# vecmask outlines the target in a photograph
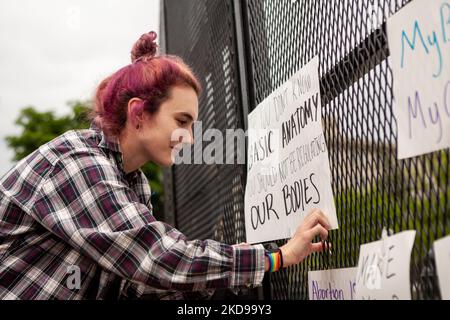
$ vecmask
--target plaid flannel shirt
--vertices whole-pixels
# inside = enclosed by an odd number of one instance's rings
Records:
[[[122,157],[118,143],[107,140],[102,131],[93,126],[87,130],[69,131],[43,146],[21,161],[0,179],[0,299],[105,299],[138,298],[142,296],[164,299],[184,299],[192,297],[209,298],[217,288],[232,288],[257,286],[261,284],[264,273],[264,249],[262,245],[248,246],[228,245],[211,240],[201,241],[188,241],[182,233],[167,224],[155,220],[150,202],[150,189],[147,179],[140,170],[127,174],[123,171]]]

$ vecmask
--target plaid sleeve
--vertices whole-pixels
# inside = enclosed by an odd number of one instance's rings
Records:
[[[38,197],[31,213],[43,226],[86,256],[91,258],[104,268],[128,280],[158,289],[184,291],[196,291],[211,288],[227,288],[260,284],[264,273],[264,250],[262,246],[239,247],[208,240],[187,241],[186,237],[177,230],[166,224],[155,220],[148,207],[141,203],[133,190],[129,188],[118,170],[106,157],[93,154],[77,155],[62,158],[55,166],[53,171],[40,186]]]

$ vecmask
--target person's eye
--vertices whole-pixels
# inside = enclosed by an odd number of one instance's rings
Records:
[[[179,119],[177,120],[179,124],[179,125],[184,126],[188,123],[188,122],[184,120]]]

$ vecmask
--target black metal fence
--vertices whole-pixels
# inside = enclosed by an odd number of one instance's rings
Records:
[[[334,250],[331,263],[336,268],[354,267],[358,264],[359,245],[380,239],[383,227],[395,232],[413,229],[418,230],[411,260],[411,286],[413,299],[435,299],[440,297],[432,249],[433,241],[450,233],[450,154],[448,150],[400,161],[396,159],[396,123],[392,110],[392,77],[385,28],[386,19],[409,1],[386,0],[163,0],[163,26],[166,52],[183,57],[201,79],[205,90],[200,100],[200,113],[203,129],[216,128],[220,130],[246,128],[246,115],[293,74],[315,56],[319,57],[319,72],[322,101],[322,116],[329,153],[332,177],[332,184],[340,227],[330,235]],[[166,172],[166,212],[177,227],[191,238],[212,238],[229,243],[238,243],[245,240],[244,203],[246,169],[245,165],[180,165]],[[317,254],[310,257],[300,265],[275,273],[265,285],[265,299],[307,299],[307,271],[327,268],[322,256]]]

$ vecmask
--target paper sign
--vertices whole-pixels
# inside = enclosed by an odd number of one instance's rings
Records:
[[[323,133],[321,118],[321,106],[318,71],[318,58],[316,57],[284,84],[261,103],[248,117],[249,128],[248,137],[248,171],[245,198],[245,219],[247,242],[252,243],[276,240],[291,237],[310,209],[319,208],[327,215],[333,228],[338,228],[336,213],[332,191],[327,147]]]
[[[411,299],[410,286],[410,263],[411,253],[414,242],[416,231],[405,231],[382,240],[362,245],[361,246],[356,278],[356,299],[373,300],[381,299],[386,300],[407,300]]]
[[[431,152],[450,147],[450,0],[414,0],[387,21],[387,31],[393,74],[394,102],[394,114],[397,120],[398,130],[398,158],[403,159]]]
[[[450,300],[450,236],[449,236],[442,239],[435,241],[434,244],[435,259],[437,272],[441,294],[442,300]]]
[[[357,268],[348,268],[344,269],[335,269],[319,271],[312,271],[308,272],[308,278],[309,300],[354,300],[355,298],[356,276]]]

